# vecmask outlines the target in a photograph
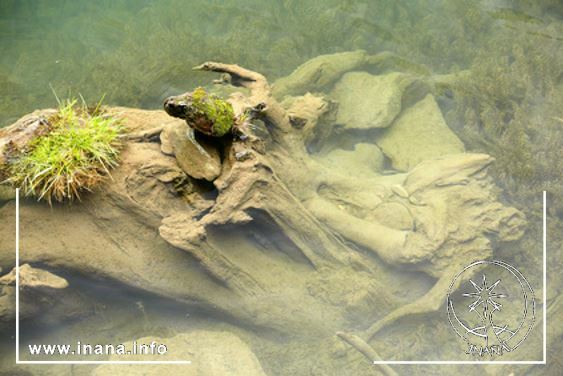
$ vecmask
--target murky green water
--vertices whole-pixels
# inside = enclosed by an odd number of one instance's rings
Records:
[[[189,1],[176,0],[62,1],[0,0],[0,127],[7,126],[32,110],[56,106],[55,92],[61,97],[80,94],[92,103],[103,96],[106,104],[160,110],[164,98],[210,83],[211,75],[192,71],[192,67],[208,60],[234,63],[262,73],[272,82],[289,74],[301,64],[319,55],[363,49],[372,55],[389,50],[425,73],[420,76],[435,77],[466,72],[467,77],[437,90],[436,99],[447,126],[459,137],[467,151],[488,153],[496,159],[492,174],[501,191],[501,201],[524,212],[529,225],[525,235],[519,241],[497,248],[499,256],[521,267],[529,265],[527,276],[541,297],[541,192],[547,189],[549,202],[548,219],[550,235],[548,302],[558,299],[563,283],[558,268],[562,267],[560,226],[563,218],[562,186],[563,132],[563,2],[556,0],[535,1],[517,0],[468,1],[464,0],[304,1],[285,0]],[[226,312],[208,312],[133,289],[125,291],[87,275],[71,273],[67,276],[76,293],[96,308],[81,321],[45,322],[22,329],[26,340],[72,338],[83,331],[85,340],[115,342],[148,335],[170,336],[183,331],[196,329],[233,331],[251,346],[268,375],[370,374],[378,371],[358,365],[360,356],[353,358],[354,370],[346,369],[346,362],[331,352],[332,345],[316,331],[277,335],[276,331],[238,322]],[[429,331],[415,321],[404,323],[407,334],[391,330],[389,344],[377,344],[377,350],[389,356],[419,345],[418,355],[449,355],[449,349],[437,349],[425,337]],[[380,280],[409,287],[403,297],[398,289],[389,293],[405,304],[432,286],[432,277],[407,273],[406,267],[382,268]],[[556,374],[562,369],[555,365],[548,368],[486,368],[486,374]],[[94,368],[28,368],[21,372],[36,374],[88,374]],[[12,372],[12,341],[2,341],[2,367]],[[451,374],[449,370],[417,366],[398,370],[420,374]],[[312,289],[299,268],[287,283],[288,291],[298,285]],[[438,336],[447,336],[447,325],[442,316],[429,320]],[[347,316],[359,330],[374,320],[356,312]],[[560,361],[561,337],[550,341],[552,362]],[[312,323],[324,321],[323,311],[311,306]],[[387,72],[404,70],[404,66],[387,66]],[[292,291],[281,297],[295,303]],[[237,243],[235,234],[221,244]],[[541,334],[535,334],[534,343],[541,343]]]
[[[286,75],[306,60],[321,54],[362,49],[372,53],[388,50],[428,66],[431,71],[445,73],[467,68],[473,65],[485,65],[484,69],[498,69],[502,75],[511,75],[515,63],[528,65],[526,71],[510,77],[516,86],[545,84],[557,77],[557,49],[561,41],[561,10],[559,2],[495,1],[470,2],[454,1],[372,1],[238,1],[234,2],[210,1],[103,1],[99,2],[67,1],[38,2],[5,0],[0,4],[0,77],[2,98],[0,122],[5,125],[30,110],[56,104],[49,84],[62,96],[68,92],[79,93],[93,101],[105,93],[107,103],[152,108],[159,108],[163,97],[208,81],[200,74],[194,74],[190,67],[209,59],[236,63],[264,73],[271,79]],[[529,52],[522,57],[531,62],[513,61],[519,49]]]

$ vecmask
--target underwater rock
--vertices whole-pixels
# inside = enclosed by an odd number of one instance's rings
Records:
[[[68,287],[68,283],[65,279],[47,271],[37,268],[33,268],[28,264],[24,264],[19,267],[20,288],[39,288],[62,289]],[[0,278],[0,285],[15,285],[16,277],[16,270],[14,267],[12,271]]]
[[[355,145],[354,150],[335,149],[324,155],[317,157],[318,160],[333,171],[346,175],[351,175],[357,177],[364,177],[379,173],[383,171],[384,157],[380,149],[374,144],[360,143]]]
[[[44,313],[47,309],[52,307],[59,302],[62,295],[57,290],[67,289],[68,283],[65,279],[47,271],[37,268],[32,267],[28,264],[24,264],[19,267],[20,281],[20,319],[26,319]],[[15,289],[16,271],[14,267],[11,271],[0,278],[0,331],[14,324],[16,315],[15,308]]]
[[[189,361],[193,363],[184,365],[172,364],[114,365],[101,365],[93,371],[92,376],[135,375],[141,374],[148,376],[171,375],[180,374],[188,376],[216,376],[231,375],[262,376],[266,375],[260,363],[248,345],[237,336],[228,332],[198,330],[191,332],[179,334],[171,338],[145,337],[136,340],[137,344],[151,344],[154,340],[157,344],[164,344],[167,348],[167,352],[163,355],[132,355],[126,356],[112,355],[109,360],[128,360]],[[131,349],[134,344],[130,342],[125,344],[126,349]]]
[[[406,88],[415,81],[411,76],[396,72],[377,76],[364,72],[351,72],[346,74],[336,84],[331,95],[338,103],[338,111],[335,123],[343,125],[345,129],[360,129],[383,128],[388,127],[401,111],[402,99]]]
[[[296,95],[303,94],[308,91],[320,90],[337,80],[342,74],[348,71],[357,69],[367,63],[369,55],[363,50],[354,51],[318,56],[308,61],[300,66],[292,73],[289,76],[278,79],[274,84],[272,90],[274,96],[279,97],[286,95]]]
[[[400,171],[408,171],[422,161],[445,155],[465,152],[463,144],[453,132],[449,129],[433,96],[429,93],[424,99],[403,111],[392,125],[376,138],[375,142],[390,159],[394,168]]]
[[[161,142],[161,149],[163,153],[174,155],[181,169],[188,175],[196,179],[204,179],[208,181],[213,181],[221,174],[221,162],[219,152],[216,146],[210,142],[201,138],[197,140],[198,144],[204,149],[199,148],[192,142],[188,138],[187,134],[189,126],[184,122],[179,123],[175,123],[164,128],[160,136]]]

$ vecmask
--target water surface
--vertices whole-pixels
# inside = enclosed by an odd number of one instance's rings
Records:
[[[91,103],[103,97],[106,104],[155,109],[161,109],[163,98],[209,84],[210,75],[192,71],[192,67],[208,60],[235,63],[265,74],[271,82],[290,73],[301,64],[318,55],[362,49],[372,54],[390,50],[411,62],[427,67],[431,75],[471,72],[471,79],[441,93],[437,99],[447,124],[463,142],[467,150],[492,154],[497,160],[493,173],[503,193],[502,200],[526,213],[530,228],[522,240],[499,251],[500,255],[519,265],[540,265],[541,190],[548,190],[551,204],[549,211],[552,241],[550,284],[560,291],[561,277],[555,270],[561,266],[559,226],[563,217],[562,193],[563,105],[563,3],[559,1],[494,0],[484,1],[446,0],[313,1],[273,0],[204,1],[158,0],[43,1],[1,0],[0,5],[0,126],[6,126],[35,109],[56,106],[56,96],[82,95]],[[207,312],[196,312],[187,320],[184,306],[164,302],[140,292],[114,291],[115,296],[108,294],[100,281],[83,276],[71,275],[69,280],[89,291],[88,299],[99,300],[98,304],[112,307],[113,327],[106,322],[103,329],[115,334],[114,339],[149,333],[163,335],[195,328],[232,330],[249,342],[269,374],[285,374],[284,366],[298,374],[326,370],[334,359],[327,357],[318,358],[323,366],[316,369],[314,355],[315,339],[306,333],[295,338],[272,339],[276,334],[261,333],[255,328],[239,328],[221,315],[210,317]],[[40,329],[25,331],[24,335],[56,338],[71,337],[81,330],[94,336],[104,317],[96,316],[89,321],[44,332]],[[411,284],[410,293],[431,286],[429,278],[418,275],[403,276],[402,271],[394,269],[385,278],[398,278],[397,283]],[[530,279],[536,284],[541,283],[541,269],[532,266]],[[398,334],[394,339],[396,346],[409,347]],[[307,351],[308,359],[299,356],[300,351]],[[357,324],[365,327],[370,319]],[[562,349],[560,341],[552,346]],[[537,367],[530,370],[540,375]]]

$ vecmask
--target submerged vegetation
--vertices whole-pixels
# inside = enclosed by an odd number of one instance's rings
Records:
[[[471,152],[484,152],[495,157],[494,171],[495,181],[503,190],[503,199],[525,212],[529,225],[526,236],[516,244],[496,251],[510,263],[539,268],[526,271],[533,286],[541,286],[541,190],[548,190],[548,221],[549,247],[548,258],[549,296],[560,294],[563,284],[563,274],[554,272],[563,267],[561,226],[563,217],[563,183],[563,112],[563,47],[563,2],[559,0],[530,1],[402,0],[242,0],[235,2],[163,0],[154,2],[140,1],[104,1],[104,6],[85,1],[64,2],[64,7],[53,6],[51,2],[5,0],[0,3],[0,127],[11,123],[31,109],[49,106],[49,81],[60,92],[80,90],[90,98],[108,92],[107,102],[134,107],[159,108],[164,98],[208,82],[208,77],[192,71],[191,67],[209,59],[234,63],[262,72],[272,82],[311,58],[323,54],[363,49],[371,54],[390,51],[409,61],[425,66],[435,74],[468,73],[436,98],[447,122]],[[80,191],[90,189],[106,177],[118,160],[120,123],[96,111],[90,112],[71,101],[61,105],[60,114],[53,121],[53,132],[37,140],[12,167],[12,181],[28,194],[47,200],[78,199]],[[563,347],[556,343],[553,352]],[[401,70],[396,65],[388,70]]]
[[[20,187],[25,195],[47,200],[48,202],[80,199],[80,193],[85,190],[90,190],[111,174],[109,170],[117,165],[120,148],[120,135],[122,128],[118,120],[103,113],[99,103],[95,108],[88,108],[83,102],[80,106],[76,99],[61,102],[57,113],[49,118],[49,132],[33,140],[27,148],[14,157],[9,167],[11,177],[7,180],[14,185]]]

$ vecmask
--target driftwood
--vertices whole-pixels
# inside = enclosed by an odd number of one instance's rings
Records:
[[[261,114],[269,137],[260,141],[232,142],[225,147],[220,175],[210,184],[192,179],[183,172],[174,157],[162,152],[158,136],[166,127],[184,126],[178,119],[163,125],[162,112],[145,112],[151,120],[145,127],[134,126],[124,153],[121,166],[112,173],[114,179],[74,211],[75,221],[83,224],[83,236],[96,236],[94,244],[108,254],[109,263],[103,257],[83,256],[79,246],[69,254],[48,255],[62,245],[49,237],[57,228],[56,219],[50,228],[35,231],[22,258],[27,261],[40,261],[97,273],[188,304],[196,304],[245,325],[255,325],[286,333],[321,333],[329,338],[339,331],[339,337],[372,360],[380,358],[369,344],[381,329],[404,317],[439,310],[452,273],[471,260],[489,258],[492,254],[491,241],[511,241],[522,235],[525,220],[521,212],[498,203],[495,186],[486,170],[493,161],[488,155],[463,153],[425,161],[407,173],[390,175],[367,174],[359,175],[329,165],[307,150],[311,135],[325,132],[323,118],[335,110],[335,104],[320,94],[298,96],[298,107],[285,108],[279,100],[287,94],[303,94],[303,88],[323,89],[349,70],[359,69],[371,64],[383,66],[399,59],[389,54],[370,57],[364,52],[355,52],[349,62],[343,62],[344,55],[326,56],[298,69],[293,75],[271,86],[263,75],[235,65],[212,62],[202,64],[194,69],[222,74],[220,82],[247,89],[250,95],[231,95],[233,106],[240,109],[266,104]],[[374,260],[358,248],[377,254],[384,263],[423,272],[438,279],[436,285],[417,301],[381,312],[383,318],[359,334],[343,332],[356,327],[355,315],[370,315],[382,307],[377,303],[382,297]],[[36,216],[47,215],[39,206],[28,207]],[[66,218],[62,210],[57,214],[49,213],[52,219],[59,215],[62,229]],[[0,266],[8,265],[11,256],[0,256]],[[249,253],[251,257],[239,257],[239,249]],[[8,219],[10,206],[0,208]],[[313,313],[323,311],[322,320]],[[392,370],[386,367],[383,372],[392,374]],[[49,245],[40,245],[42,237]],[[136,116],[132,124],[141,123]],[[158,238],[151,235],[156,229]]]
[[[196,223],[182,225],[198,229],[190,241],[182,243],[169,238],[166,221],[160,234],[176,246],[196,253],[206,248],[201,241],[206,227],[227,223],[246,222],[252,220],[248,213],[265,212],[290,238],[313,267],[336,268],[347,260],[350,250],[344,247],[339,238],[343,237],[376,253],[388,263],[413,267],[439,279],[436,285],[421,299],[393,311],[367,329],[363,336],[369,341],[383,328],[404,316],[435,311],[440,308],[452,275],[467,262],[468,257],[483,259],[492,256],[492,247],[485,233],[496,232],[500,240],[514,240],[521,236],[525,222],[523,215],[514,209],[504,207],[493,199],[494,186],[485,171],[493,160],[487,155],[463,154],[424,163],[410,172],[402,184],[389,187],[387,201],[400,202],[419,224],[410,231],[393,229],[379,223],[362,219],[339,208],[336,203],[318,193],[322,190],[333,190],[336,196],[354,198],[355,193],[360,198],[370,197],[374,180],[358,178],[351,183],[341,176],[312,161],[299,131],[293,128],[287,113],[275,99],[264,76],[235,65],[207,62],[195,69],[231,75],[230,83],[244,87],[251,91],[250,102],[266,104],[265,115],[274,141],[266,155],[258,155],[251,161],[233,164],[229,173],[218,180],[220,194],[212,211]],[[347,342],[356,347],[362,341],[359,337],[341,337],[355,339]],[[359,351],[365,354],[369,345],[364,344]],[[369,207],[373,202],[356,203]],[[491,222],[482,216],[495,217]],[[171,233],[181,233],[177,228]],[[327,226],[335,233],[327,232]]]
[[[47,133],[49,129],[48,117],[56,113],[56,110],[44,110],[37,111],[22,118],[14,125],[6,128],[0,128],[0,183],[7,178],[4,168],[12,155],[18,151],[23,149],[32,141],[36,138]]]

